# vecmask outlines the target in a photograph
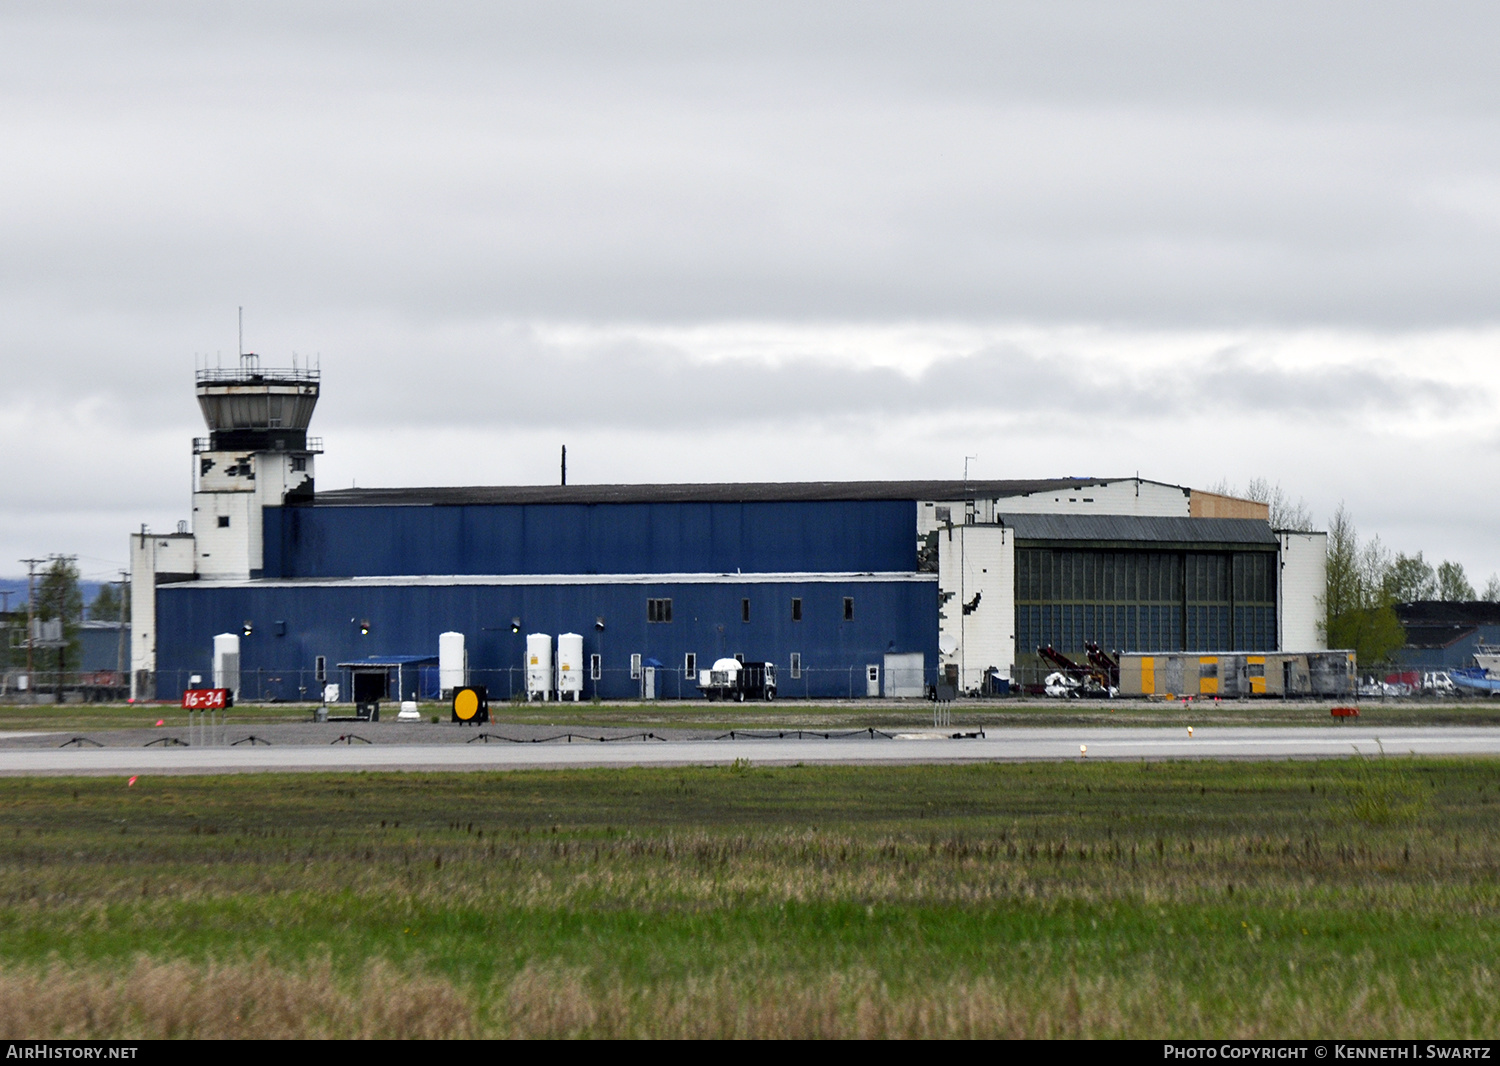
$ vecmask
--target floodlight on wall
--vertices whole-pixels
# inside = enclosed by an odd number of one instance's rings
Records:
[[[248,638],[253,634],[253,624],[251,620],[245,620],[242,629],[243,635]]]
[[[518,616],[511,618],[510,628],[512,633],[517,635],[521,630],[521,618]]]
[[[603,616],[596,616],[595,626],[596,630],[601,631],[605,630],[605,621]]]
[[[367,636],[371,630],[371,623],[367,620],[361,620],[358,624],[359,631],[361,636]]]

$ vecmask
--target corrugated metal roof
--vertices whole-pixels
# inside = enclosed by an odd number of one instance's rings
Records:
[[[1017,540],[1089,542],[1126,542],[1196,544],[1205,543],[1278,545],[1278,539],[1266,521],[1254,519],[1239,519],[1105,515],[1073,515],[1026,514],[1022,515],[999,515],[1000,521],[1012,529]]]
[[[385,656],[370,656],[364,659],[337,663],[336,666],[341,669],[352,668],[385,668],[408,665],[437,663],[440,657],[435,654],[424,655],[418,654],[405,654]]]
[[[1394,609],[1403,626],[1424,625],[1472,626],[1485,625],[1500,625],[1500,603],[1485,601],[1415,601],[1395,604]]]
[[[1405,646],[1409,648],[1434,649],[1448,648],[1464,640],[1475,636],[1478,632],[1479,626],[1439,625],[1409,625],[1404,627],[1407,638]]]
[[[490,486],[342,489],[317,492],[313,504],[327,506],[430,506],[477,504],[703,502],[906,500],[958,501],[968,498],[999,498],[1066,489],[1078,489],[1133,479],[1111,478],[1062,478],[989,481],[840,481],[773,483],[743,483]]]

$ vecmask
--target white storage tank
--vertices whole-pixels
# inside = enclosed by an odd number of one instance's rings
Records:
[[[557,637],[557,692],[560,701],[570,693],[575,703],[580,700],[583,687],[583,636],[575,633],[563,633]]]
[[[228,689],[232,697],[238,698],[240,686],[240,638],[237,634],[225,633],[216,635],[213,639],[213,688]]]
[[[526,683],[528,700],[540,698],[545,701],[551,698],[553,676],[552,639],[550,635],[542,633],[536,633],[526,636]]]
[[[461,688],[467,683],[467,661],[464,634],[457,632],[445,632],[439,635],[439,682],[442,699],[450,699],[454,690]]]

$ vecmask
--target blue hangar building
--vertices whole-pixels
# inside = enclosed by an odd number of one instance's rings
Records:
[[[972,692],[1025,675],[1042,644],[1079,655],[1089,641],[1117,650],[1311,650],[1319,648],[1318,605],[1326,583],[1324,534],[1272,530],[1263,504],[1137,478],[343,489],[317,493],[313,468],[322,443],[307,433],[321,383],[316,369],[261,369],[257,356],[243,356],[237,368],[198,370],[196,391],[211,436],[194,441],[193,517],[174,533],[132,533],[132,694],[165,700],[217,678],[243,699],[316,699],[335,684],[342,700],[376,676],[382,698],[436,697],[454,682],[451,659],[439,673],[440,635],[462,634],[462,681],[486,684],[499,699],[526,691],[527,640],[571,633],[582,639],[583,697],[698,697],[697,673],[722,657],[775,663],[782,697],[919,696],[940,680]]]

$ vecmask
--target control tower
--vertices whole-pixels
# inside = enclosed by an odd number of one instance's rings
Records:
[[[210,436],[194,440],[192,529],[182,522],[175,533],[142,532],[131,535],[132,698],[145,698],[154,691],[156,661],[155,592],[157,585],[201,579],[243,580],[260,576],[263,568],[263,508],[313,499],[314,457],[322,452],[322,442],[306,433],[319,396],[320,372],[316,367],[261,369],[259,355],[243,354],[235,368],[206,368],[196,371],[196,393]]]
[[[238,368],[204,368],[196,372],[196,395],[211,436],[194,440],[193,534],[196,576],[207,578],[258,578],[262,568],[262,508],[312,498],[314,485],[313,457],[322,451],[320,439],[308,437],[307,430],[318,399],[320,371],[316,368],[262,369],[258,355],[240,355]]]

